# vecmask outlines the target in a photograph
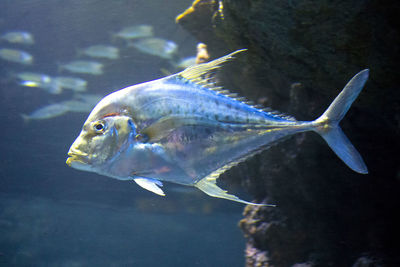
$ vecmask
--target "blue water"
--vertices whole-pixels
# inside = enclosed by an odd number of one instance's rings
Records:
[[[168,1],[168,7],[163,0],[120,0],[116,1],[100,0],[2,0],[0,11],[0,33],[12,30],[30,31],[34,36],[36,43],[32,46],[13,45],[2,42],[0,47],[24,49],[34,55],[35,63],[31,67],[0,60],[0,120],[2,124],[0,138],[0,266],[233,266],[244,266],[244,239],[237,225],[243,208],[241,204],[211,198],[195,190],[187,190],[166,184],[166,197],[160,197],[139,187],[133,182],[116,180],[90,173],[74,170],[65,164],[66,154],[88,114],[82,113],[69,113],[52,119],[23,122],[20,113],[29,113],[42,106],[72,98],[72,92],[65,92],[60,95],[51,95],[42,90],[19,86],[13,77],[17,72],[28,71],[59,75],[58,64],[77,59],[76,52],[78,48],[111,42],[110,35],[123,27],[138,24],[149,24],[154,26],[155,36],[172,40],[179,45],[179,56],[194,56],[196,41],[174,22],[174,17],[191,4],[192,0],[180,0]],[[105,95],[117,89],[164,76],[162,69],[171,70],[171,64],[164,59],[143,54],[131,48],[126,48],[123,42],[112,43],[121,48],[121,59],[113,61],[105,61],[104,76],[76,75],[88,80],[88,93]]]

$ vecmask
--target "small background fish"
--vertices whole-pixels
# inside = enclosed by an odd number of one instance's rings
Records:
[[[33,56],[27,52],[22,50],[13,49],[5,48],[0,48],[0,59],[2,59],[8,61],[25,65],[29,65],[33,64]]]
[[[177,44],[172,41],[159,38],[143,38],[145,39],[140,39],[131,43],[127,45],[135,48],[144,53],[156,56],[167,59],[171,59],[176,52],[177,52],[178,46]]]
[[[96,58],[116,59],[120,58],[119,57],[119,49],[116,47],[108,45],[94,45],[84,49],[78,50],[78,54],[80,54]]]
[[[30,87],[35,87],[43,89],[49,93],[52,94],[60,94],[62,90],[62,88],[56,85],[55,82],[56,82],[53,78],[46,74],[37,73],[29,72],[21,72],[16,75],[19,84],[23,86]]]
[[[34,44],[34,38],[32,34],[28,32],[22,31],[13,31],[2,34],[0,37],[0,40],[3,40],[13,44],[17,44],[32,45]]]
[[[103,74],[103,64],[99,62],[95,61],[83,60],[78,60],[60,65],[59,68],[61,70],[66,70],[73,73],[89,74],[94,75],[99,75]]]
[[[83,79],[75,77],[63,76],[58,76],[53,78],[53,86],[57,87],[61,89],[68,89],[72,90],[76,92],[82,92],[86,91],[87,87],[87,81]]]
[[[113,33],[113,38],[120,38],[128,40],[142,38],[149,37],[153,36],[153,27],[150,25],[134,25],[132,26],[124,27],[118,32],[114,34]]]

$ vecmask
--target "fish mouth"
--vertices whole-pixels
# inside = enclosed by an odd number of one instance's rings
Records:
[[[70,149],[70,151],[66,154],[69,156],[66,161],[66,164],[71,167],[75,167],[77,164],[82,165],[82,164],[85,165],[88,163],[88,154],[86,153]]]

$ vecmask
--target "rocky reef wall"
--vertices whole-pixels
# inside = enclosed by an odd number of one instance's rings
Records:
[[[363,157],[369,169],[369,175],[356,174],[341,162],[320,137],[311,133],[300,134],[282,142],[223,175],[220,180],[241,185],[258,201],[277,204],[277,208],[247,206],[244,211],[244,217],[239,224],[247,240],[245,255],[247,267],[282,266],[400,266],[400,261],[398,241],[400,220],[396,216],[400,209],[399,196],[400,174],[398,153],[400,116],[399,63],[400,38],[398,26],[399,4],[395,1],[357,0],[342,1],[280,0],[196,0],[190,8],[177,17],[177,22],[208,46],[211,57],[215,58],[237,49],[248,48],[248,52],[239,56],[236,62],[230,64],[218,75],[226,87],[253,101],[294,116],[300,120],[313,120],[322,113],[351,77],[362,69],[370,68],[370,77],[365,88],[353,105],[341,124],[343,130]]]

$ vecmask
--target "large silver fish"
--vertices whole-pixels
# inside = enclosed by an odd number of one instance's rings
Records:
[[[160,195],[165,195],[161,189],[162,181],[197,187],[210,196],[223,198],[247,204],[264,205],[248,202],[228,193],[217,186],[216,181],[220,174],[253,155],[268,148],[282,138],[299,132],[312,131],[319,133],[338,156],[354,171],[364,174],[368,172],[362,158],[344,134],[338,124],[360,92],[368,77],[369,70],[364,70],[354,76],[323,114],[314,121],[298,121],[290,117],[282,116],[267,112],[233,98],[220,88],[216,87],[204,78],[242,49],[208,63],[193,66],[179,73],[160,79],[128,87],[115,92],[102,99],[95,107],[84,124],[81,132],[70,148],[66,163],[76,169],[93,172],[121,180],[133,180],[142,187]]]

